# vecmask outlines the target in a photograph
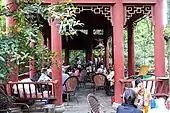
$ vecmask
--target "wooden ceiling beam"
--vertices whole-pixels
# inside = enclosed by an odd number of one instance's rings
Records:
[[[123,0],[123,3],[126,4],[156,4],[156,0]]]

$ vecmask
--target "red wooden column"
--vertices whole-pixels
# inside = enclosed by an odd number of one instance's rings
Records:
[[[109,53],[108,46],[106,46],[105,49],[105,65],[106,69],[109,69]]]
[[[131,76],[135,74],[135,59],[134,44],[134,28],[132,27],[134,27],[133,23],[130,23],[128,26],[128,76]]]
[[[15,27],[16,26],[16,22],[12,16],[8,16],[6,19],[6,30],[8,34],[9,30],[9,27]],[[6,5],[11,13],[13,11],[16,10],[17,6],[15,2],[15,0],[8,0],[6,1]]]
[[[88,39],[89,37],[88,45],[88,49],[89,47],[88,52],[88,60],[93,61],[93,30],[94,29],[90,28],[88,30]]]
[[[6,19],[6,29],[7,35],[10,31],[9,30],[10,27],[17,27],[16,24],[16,22],[12,16],[8,16]],[[6,1],[6,5],[11,13],[13,11],[16,10],[17,6],[15,3],[15,0],[8,0]],[[13,71],[11,76],[10,77],[10,81],[14,81],[14,82],[18,81],[18,67],[17,66],[13,68]],[[9,64],[12,65],[13,65],[13,63]]]
[[[154,34],[154,50],[155,66],[155,76],[157,77],[161,77],[165,76],[165,61],[164,48],[164,44],[163,29],[163,20],[162,16],[163,10],[162,12],[163,8],[163,0],[157,0],[157,2],[155,6],[154,7],[154,21],[155,19],[154,23],[155,21]]]
[[[121,82],[120,84],[119,80],[124,78],[124,54],[123,37],[123,7],[122,0],[115,0],[116,3],[115,4],[113,7],[112,14],[113,29],[113,33],[114,41],[113,39],[114,49],[114,67],[115,73],[114,77],[115,81],[115,102],[117,103],[121,103],[122,101],[121,97],[122,93],[122,87],[123,89]]]
[[[55,104],[58,106],[62,105],[62,42],[61,37],[59,33],[59,25],[56,24],[56,22],[51,22],[51,41],[52,47],[51,45],[52,52],[56,52],[57,53],[57,57],[52,59],[52,61],[54,64],[57,60],[58,64],[59,67],[58,68],[55,64],[52,68],[52,77],[53,81],[56,80],[58,80],[58,82],[54,90],[55,90],[56,93],[55,94],[57,98],[56,102],[55,100],[54,103]],[[51,0],[51,3],[54,4],[56,3],[56,0]]]
[[[33,59],[32,58],[29,62],[29,77],[32,78],[33,78],[33,76],[35,73],[36,68],[35,67],[35,60]],[[33,48],[35,44],[34,42],[30,42],[30,47]]]
[[[61,105],[62,103],[62,58],[61,54],[62,54],[61,36],[60,36],[58,28],[60,26],[56,25],[53,21],[51,24],[51,36],[52,52],[56,52],[57,53],[57,57],[52,59],[53,63],[57,62],[55,61],[59,62],[58,67],[54,65],[52,68],[52,79],[54,80],[58,80],[57,87],[54,89],[56,93],[55,93],[57,97],[57,101],[53,103],[55,103],[57,105]]]
[[[107,40],[106,36],[104,40],[105,53],[105,65],[106,69],[109,69],[109,51],[107,43],[108,38]]]
[[[65,59],[64,60],[66,61],[64,61],[67,66],[69,63],[69,56],[70,52],[69,49],[66,48],[65,51]]]

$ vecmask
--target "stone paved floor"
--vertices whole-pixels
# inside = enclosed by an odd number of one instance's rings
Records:
[[[79,102],[78,104],[75,98],[76,97],[71,97],[71,99],[69,105],[67,105],[67,102],[64,102],[64,103],[66,110],[64,113],[90,113],[90,109],[87,102],[87,95],[90,93],[92,93],[92,89],[82,89],[82,88],[78,90],[76,94]],[[95,94],[95,95],[98,99],[100,103],[105,107],[101,109],[103,110],[101,111],[106,111],[106,113],[115,113],[112,107],[111,102],[111,96],[107,96],[103,90],[97,90]]]

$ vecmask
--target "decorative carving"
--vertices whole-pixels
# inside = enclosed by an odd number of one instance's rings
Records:
[[[143,14],[149,16],[151,18],[152,18],[153,6],[151,5],[126,5],[125,8],[125,24],[133,15],[138,14]]]
[[[109,5],[80,5],[82,6],[77,6],[76,13],[76,14],[80,14],[82,12],[88,10],[86,11],[90,11],[94,13],[95,14],[100,14],[104,15],[107,19],[107,20],[111,21],[111,10],[110,12],[111,6]]]

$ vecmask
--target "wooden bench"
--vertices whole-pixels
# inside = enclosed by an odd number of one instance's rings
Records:
[[[167,78],[155,78],[157,79],[153,79],[143,80],[145,88],[149,91],[150,91],[151,94],[156,96],[157,97],[165,97],[163,98],[167,99],[169,95],[168,96],[169,90],[169,79]],[[118,80],[121,81],[119,82],[123,85],[122,94],[126,88],[134,88],[135,86],[135,80],[133,79],[129,79],[127,80],[123,79]]]
[[[56,86],[57,88],[57,81],[50,81],[48,82],[9,82],[6,84],[7,90],[8,95],[11,96],[16,96],[18,100],[45,100],[50,99],[48,100],[53,100],[57,99],[55,95],[56,93],[54,89]],[[14,90],[14,86],[15,88],[15,93]]]

